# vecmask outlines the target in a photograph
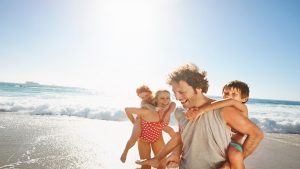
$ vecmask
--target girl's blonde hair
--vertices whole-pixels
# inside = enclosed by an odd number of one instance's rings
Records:
[[[159,90],[155,92],[154,101],[154,103],[157,107],[157,101],[160,94],[165,92],[166,94],[167,92],[170,96],[170,92],[167,90]]]

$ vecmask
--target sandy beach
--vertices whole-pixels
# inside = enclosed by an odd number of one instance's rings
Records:
[[[123,122],[96,120],[83,118],[64,116],[51,116],[0,114],[0,169],[46,169],[50,168],[73,169],[118,169],[122,168],[127,169],[137,168],[139,166],[134,164],[134,161],[138,159],[138,154],[136,146],[129,152],[127,160],[125,164],[121,163],[119,158],[125,144],[130,135],[132,125],[127,121]],[[246,161],[246,169],[298,169],[300,165],[299,157],[300,155],[300,135],[286,134],[265,134],[265,138],[256,151]]]

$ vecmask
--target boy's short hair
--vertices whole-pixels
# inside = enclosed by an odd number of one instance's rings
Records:
[[[144,85],[141,86],[136,89],[137,96],[138,95],[143,92],[148,92],[152,94],[152,92],[148,86]]]
[[[247,98],[247,101],[246,99],[245,104],[248,100],[250,91],[249,90],[249,86],[244,82],[237,80],[233,80],[235,81],[232,81],[224,85],[222,92],[224,92],[224,89],[228,88],[232,88],[240,90],[241,94],[242,99],[243,98]]]

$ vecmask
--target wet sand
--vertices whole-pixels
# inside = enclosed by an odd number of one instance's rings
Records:
[[[119,159],[126,142],[130,135],[132,126],[128,121],[123,122],[106,121],[64,116],[49,116],[0,114],[0,169],[46,169],[50,168],[71,169],[92,169],[96,168],[101,169],[133,169],[139,167],[133,163],[139,158],[136,146],[130,150],[127,160],[125,164],[121,163]],[[250,157],[246,159],[246,169],[298,169],[300,165],[300,135],[286,134],[265,134],[265,138],[254,153]]]
[[[247,169],[300,169],[300,159],[299,161],[300,153],[300,135],[288,134],[272,134],[266,133],[264,139],[254,153],[246,159],[245,163]]]

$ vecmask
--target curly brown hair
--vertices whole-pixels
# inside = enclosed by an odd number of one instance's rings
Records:
[[[152,92],[148,86],[144,85],[141,86],[136,89],[136,94],[138,95],[143,92],[148,92],[152,94]]]
[[[208,89],[209,86],[208,81],[206,77],[206,71],[201,71],[195,64],[189,63],[190,64],[185,64],[181,66],[171,73],[170,72],[169,77],[167,81],[168,84],[171,84],[171,82],[175,82],[179,83],[181,81],[185,81],[188,85],[192,86],[194,90],[198,89],[202,89],[202,93],[206,93]]]

